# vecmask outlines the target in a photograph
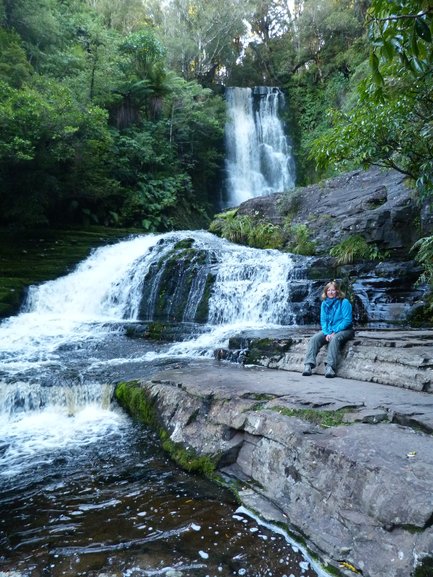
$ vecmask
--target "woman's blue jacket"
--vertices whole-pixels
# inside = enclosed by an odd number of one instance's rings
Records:
[[[344,330],[352,327],[353,320],[352,317],[352,306],[348,299],[337,299],[339,298],[332,299],[326,298],[322,303],[321,307],[320,322],[322,328],[322,332],[326,335]]]

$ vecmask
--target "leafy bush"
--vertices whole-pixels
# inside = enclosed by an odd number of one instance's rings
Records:
[[[310,256],[314,255],[316,251],[316,247],[315,242],[310,239],[309,232],[308,228],[306,224],[296,224],[290,226],[287,230],[289,236],[288,249],[292,253],[306,256]]]
[[[371,245],[360,235],[354,235],[348,237],[333,247],[330,251],[330,255],[336,258],[337,265],[340,265],[352,263],[358,260],[382,260],[390,255],[386,252],[381,252],[375,244]]]
[[[247,215],[237,216],[237,209],[225,213],[219,214],[209,227],[209,231],[219,235],[232,242],[257,248],[268,249],[278,249],[283,247],[283,235],[281,229],[269,222],[264,221],[259,218]]]
[[[411,249],[417,251],[415,258],[417,262],[418,262],[423,266],[424,270],[419,280],[420,283],[426,282],[430,287],[430,294],[427,298],[428,303],[426,309],[427,318],[433,321],[433,236],[430,236],[419,239]]]

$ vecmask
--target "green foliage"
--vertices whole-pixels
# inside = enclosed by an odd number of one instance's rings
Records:
[[[346,114],[334,109],[329,117],[332,126],[313,141],[310,158],[315,158],[320,169],[333,168],[347,168],[375,164],[396,169],[413,179],[422,198],[433,195],[433,153],[431,148],[433,117],[431,104],[433,93],[433,45],[431,32],[433,28],[433,12],[428,2],[419,2],[415,0],[403,0],[397,3],[391,3],[385,0],[373,0],[369,9],[370,77],[359,84],[358,100]]]
[[[417,566],[413,575],[413,577],[431,577],[431,576],[433,572],[433,557],[427,557],[421,560],[421,564]]]
[[[357,9],[361,6],[348,1],[336,2],[329,0],[322,0],[317,3],[305,3],[299,13],[294,15],[292,24],[284,35],[271,41],[273,68],[278,78],[277,82],[284,86],[289,96],[289,106],[287,116],[295,148],[298,185],[305,185],[322,178],[332,176],[335,172],[333,165],[316,165],[314,157],[310,156],[312,143],[330,128],[330,119],[326,113],[330,108],[345,109],[353,99],[354,79],[360,72],[363,62],[368,56],[363,27],[363,13]]]
[[[167,69],[165,61],[166,48],[147,21],[142,3],[98,0],[93,2],[53,0],[17,0],[0,4],[0,19],[5,28],[0,28],[0,119],[2,126],[0,137],[0,224],[23,225],[67,223],[98,223],[110,226],[128,225],[142,226],[144,230],[165,230],[174,226],[183,226],[183,217],[190,222],[206,222],[212,195],[216,188],[216,175],[222,162],[225,109],[223,100],[194,82],[187,82]]]
[[[427,298],[427,304],[424,316],[426,321],[428,318],[431,322],[433,319],[433,236],[430,236],[419,239],[411,249],[416,252],[415,258],[423,267],[423,272],[419,280],[420,284],[424,282],[428,284],[430,288],[430,293]]]
[[[416,78],[432,71],[433,57],[432,29],[433,15],[431,4],[426,0],[403,0],[392,5],[384,0],[372,0],[368,13],[369,19],[369,37],[372,47],[370,62],[372,71],[372,79],[377,88],[376,97],[382,97],[382,90],[385,83],[384,73],[386,70],[385,63],[397,60],[398,66],[407,70]]]
[[[425,267],[425,279],[433,286],[433,236],[430,236],[419,239],[414,245],[411,250],[417,250],[416,260],[420,263]]]
[[[209,230],[232,242],[257,248],[268,249],[277,249],[282,248],[283,242],[283,235],[281,229],[271,223],[262,220],[257,216],[243,215],[237,216],[237,210],[233,210],[220,214],[211,224]]]
[[[25,51],[20,38],[15,32],[0,28],[0,80],[8,84],[13,87],[17,88],[21,87],[23,83],[30,80],[32,73],[32,68],[27,60]]]
[[[308,228],[306,224],[295,224],[293,225],[289,225],[286,229],[289,238],[287,245],[288,250],[293,253],[307,256],[311,256],[315,254],[316,250],[315,242],[311,240]]]
[[[348,237],[333,247],[330,251],[330,255],[336,258],[337,265],[349,264],[361,260],[382,260],[388,256],[390,256],[386,253],[378,250],[377,246],[370,244],[360,235],[354,235]]]
[[[188,0],[178,0],[174,2],[167,2],[164,7],[154,11],[154,21],[164,44],[167,48],[169,67],[188,80],[197,79],[206,85],[213,81],[218,74],[219,70],[228,64],[234,63],[239,54],[233,39],[239,39],[246,31],[246,20],[251,12],[250,3],[233,0],[214,0],[210,3],[206,0],[196,0],[193,4]]]
[[[138,189],[129,195],[123,207],[122,214],[122,223],[129,225],[141,225],[145,231],[167,230],[170,226],[170,221],[164,213],[166,209],[175,205],[176,201],[176,195],[182,184],[176,177],[169,177],[167,176],[159,180],[150,178],[138,183]]]

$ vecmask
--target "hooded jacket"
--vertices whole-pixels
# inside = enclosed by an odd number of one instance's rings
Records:
[[[320,322],[324,335],[328,335],[334,333],[347,329],[353,329],[352,306],[348,299],[331,298],[326,298],[322,303],[321,307]]]

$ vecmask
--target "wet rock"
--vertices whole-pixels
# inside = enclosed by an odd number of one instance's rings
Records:
[[[433,550],[433,496],[431,489],[433,478],[433,454],[431,450],[431,435],[420,432],[415,420],[424,421],[433,418],[433,395],[340,378],[330,381],[318,375],[306,379],[296,373],[234,367],[229,365],[202,363],[179,370],[166,371],[141,384],[144,394],[152,399],[161,422],[174,440],[204,455],[219,456],[219,469],[229,479],[240,481],[243,487],[239,495],[245,505],[252,508],[268,520],[285,524],[289,530],[307,542],[309,548],[332,567],[342,570],[342,563],[352,566],[366,577],[407,577],[412,574],[415,566]],[[307,420],[313,403],[324,410],[346,407],[349,425],[324,427]],[[397,415],[414,418],[414,428],[385,421]],[[296,416],[276,410],[280,405],[299,407]],[[390,351],[396,347],[382,347]]]
[[[259,214],[274,224],[281,224],[282,219],[289,214],[294,224],[299,223],[307,224],[311,237],[316,243],[319,252],[327,253],[331,247],[350,235],[360,234],[370,243],[376,243],[381,249],[390,249],[407,258],[410,248],[420,235],[415,227],[407,224],[420,220],[426,234],[433,230],[431,216],[426,209],[418,206],[410,189],[406,184],[404,175],[392,170],[383,170],[375,166],[366,171],[360,170],[349,172],[323,182],[298,189],[286,195],[280,194],[250,199],[239,206],[238,214]]]

